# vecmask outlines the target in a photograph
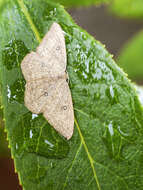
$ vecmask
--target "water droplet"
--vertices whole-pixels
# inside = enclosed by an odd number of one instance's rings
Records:
[[[19,79],[15,81],[12,85],[7,85],[7,97],[9,102],[12,103],[16,102],[21,104],[24,103],[24,93],[25,81],[22,77],[22,79]]]
[[[110,92],[112,99],[114,96],[114,92],[112,84],[110,87]]]
[[[95,73],[93,75],[94,78],[98,80],[100,80],[102,76],[102,72],[101,69],[97,68]]]
[[[51,161],[50,166],[53,170],[55,168],[55,164],[52,162]]]
[[[45,140],[46,145],[47,144],[52,148],[55,146],[50,142],[47,140]]]
[[[122,156],[121,155],[122,146],[123,146],[122,142],[122,138],[119,133],[116,129],[116,125],[114,125],[112,121],[107,124],[105,124],[105,130],[103,136],[103,141],[105,145],[110,156],[111,157],[118,160],[121,159]]]
[[[110,135],[113,136],[114,134],[112,123],[113,122],[109,123],[108,127]]]
[[[23,149],[27,151],[28,152],[34,153],[45,157],[52,158],[62,158],[66,157],[69,151],[69,147],[68,142],[55,131],[48,123],[42,115],[42,114],[36,115],[38,114],[33,114],[29,112],[23,115],[21,120],[18,124],[19,128],[21,127],[24,131],[23,132]]]
[[[117,128],[120,134],[125,137],[129,137],[130,136],[126,133],[122,131],[120,126],[117,127]]]
[[[87,73],[89,73],[89,60],[85,60],[86,70]]]
[[[18,144],[16,142],[16,151],[18,148]]]
[[[38,117],[38,114],[36,114],[32,113],[32,119],[34,119]]]
[[[33,136],[32,130],[30,130],[30,138],[34,137]]]
[[[135,88],[138,94],[139,99],[142,105],[143,105],[143,88],[140,86],[134,85]]]
[[[3,62],[7,69],[10,70],[14,68],[17,68],[20,64],[25,55],[29,52],[29,51],[25,45],[21,40],[11,40],[5,47],[2,53],[2,56]]]
[[[106,66],[104,62],[98,61],[98,62],[100,69],[103,69],[101,70],[106,71],[107,66]]]
[[[11,91],[9,86],[7,84],[7,94],[8,100],[11,96]]]
[[[85,72],[82,72],[82,73],[84,77],[84,79],[87,79],[88,76],[87,75]]]
[[[109,99],[111,105],[116,104],[119,102],[118,97],[117,89],[111,85],[110,86],[110,87],[106,89],[106,94]]]

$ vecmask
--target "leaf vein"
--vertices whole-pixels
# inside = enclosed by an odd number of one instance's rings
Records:
[[[63,185],[63,190],[65,189],[68,178],[69,175],[73,167],[75,161],[77,157],[79,152],[80,152],[82,146],[82,142],[81,142],[77,150],[74,158],[71,164],[71,166],[67,172],[67,175],[65,179],[65,183]]]
[[[45,121],[41,127],[40,126],[40,131],[39,136],[37,141],[36,152],[38,152],[38,147],[40,142],[40,138],[42,134],[43,127],[44,127],[46,123]]]
[[[94,165],[94,161],[90,153],[86,144],[83,136],[77,121],[75,117],[75,123],[79,133],[81,140],[82,143],[84,147],[86,152],[91,165],[91,167],[93,171],[94,176],[98,189],[99,190],[101,190],[99,182],[97,176],[96,171]]]
[[[26,6],[24,4],[23,0],[17,0],[17,1],[19,5],[22,10],[22,11],[24,14],[28,22],[31,27],[32,31],[33,31],[38,42],[40,43],[41,41],[40,35],[37,29],[32,20],[30,15],[27,10]]]
[[[78,108],[74,108],[74,110],[88,117],[90,117],[89,114],[86,113],[81,110],[77,109]]]

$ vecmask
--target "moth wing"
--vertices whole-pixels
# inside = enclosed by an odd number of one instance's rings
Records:
[[[52,98],[49,103],[45,105],[44,112],[44,116],[53,127],[62,135],[66,138],[69,139],[72,137],[74,126],[74,116],[72,99],[70,91],[68,84],[65,79],[61,79],[55,83],[55,89]]]
[[[21,64],[21,66],[22,72],[26,81],[37,80],[35,79],[50,78],[54,78],[64,74],[65,72],[58,63],[59,61],[58,59],[47,57],[49,58],[42,57],[36,53],[34,52],[32,52],[27,55],[26,55]]]
[[[67,70],[66,69],[67,58],[66,55],[66,47],[65,42],[64,33],[61,27],[58,23],[53,23],[50,29],[45,36],[40,44],[37,49],[37,53],[42,56],[46,58],[51,57],[51,59],[55,59],[58,60],[57,65],[58,63],[62,70],[63,71]]]
[[[53,81],[49,81],[48,79],[44,80],[43,79],[39,80],[33,81],[27,83],[25,87],[25,95],[24,99],[25,105],[32,113],[37,113],[35,114],[43,113],[43,111],[46,105],[49,105],[50,107],[50,103],[52,99],[52,96],[54,92],[55,86],[54,88],[55,82]]]
[[[66,138],[70,139],[73,133],[74,123],[74,117],[72,99],[70,91],[68,84],[65,80],[66,79],[59,79],[58,81],[54,81],[42,80],[29,82],[26,84],[25,97],[24,102],[25,100],[25,106],[33,113],[40,114],[38,113],[43,113],[48,122],[62,135]]]

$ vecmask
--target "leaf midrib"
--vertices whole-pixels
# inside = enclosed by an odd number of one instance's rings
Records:
[[[40,35],[37,29],[32,20],[30,15],[27,10],[27,9],[24,4],[23,0],[17,0],[17,1],[25,16],[28,22],[31,27],[32,31],[33,31],[38,42],[40,43],[41,41]]]
[[[101,190],[99,182],[97,176],[96,171],[94,165],[94,160],[91,155],[89,151],[83,136],[77,121],[76,118],[74,118],[75,124],[78,130],[79,135],[82,143],[84,147],[85,151],[87,154],[91,167],[93,171],[94,176],[97,186],[98,190]],[[32,20],[30,15],[27,10],[27,9],[24,4],[23,0],[17,0],[18,3],[20,7],[28,22],[38,42],[40,43],[41,41],[40,35],[37,29]]]

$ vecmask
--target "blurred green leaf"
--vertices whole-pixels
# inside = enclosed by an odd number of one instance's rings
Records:
[[[86,6],[97,5],[105,3],[108,3],[112,0],[54,0],[54,1],[63,5],[66,7],[79,7]]]
[[[143,17],[143,0],[112,0],[112,3],[110,5],[110,10],[115,14],[120,17],[131,18],[142,19]]]
[[[119,67],[115,63],[102,44],[96,40],[74,23],[72,19],[63,8],[63,7],[51,2],[51,0],[23,0],[14,0],[7,3],[0,16],[0,37],[1,41],[0,48],[0,74],[2,86],[2,103],[4,107],[4,116],[6,120],[5,125],[7,132],[12,155],[15,163],[15,167],[24,190],[108,190],[119,190],[140,189],[143,185],[142,175],[143,167],[143,110],[133,86]],[[28,52],[34,51],[53,22],[59,23],[64,31],[66,42],[67,54],[68,62],[67,69],[70,81],[70,87],[74,104],[75,116],[75,127],[73,137],[68,141],[58,134],[48,123],[41,114],[37,115],[30,112],[24,105],[24,101],[25,81],[21,72],[20,65],[22,60]]]
[[[134,37],[127,43],[125,45],[122,49],[120,54],[118,58],[117,57],[117,62],[119,66],[123,68],[126,73],[128,73],[129,78],[133,79],[134,80],[143,80],[143,31],[142,31],[139,33]]]

